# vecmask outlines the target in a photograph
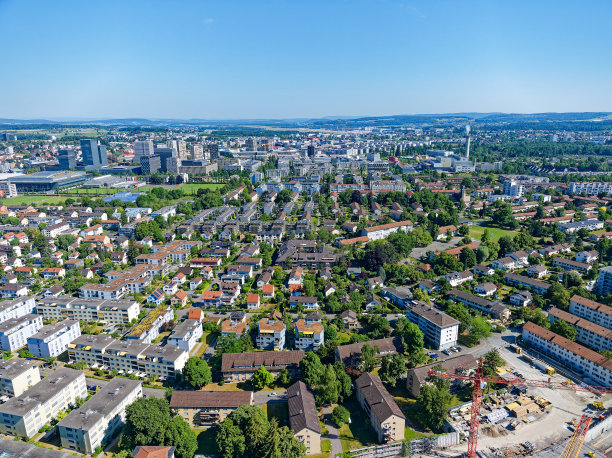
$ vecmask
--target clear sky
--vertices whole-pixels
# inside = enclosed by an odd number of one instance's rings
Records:
[[[210,1],[164,0],[0,0],[0,118],[76,118],[127,117],[224,119],[380,115],[479,111],[483,112],[612,111],[612,1],[568,0],[420,0],[226,0]]]

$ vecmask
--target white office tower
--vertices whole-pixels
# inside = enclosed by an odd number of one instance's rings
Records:
[[[133,145],[134,155],[134,161],[138,163],[142,156],[150,156],[154,155],[154,145],[152,140],[148,140],[146,141],[135,141]]]
[[[466,156],[466,161],[469,160],[470,146],[470,127],[468,124],[466,127],[466,133],[467,137],[466,142],[466,151],[465,158]]]

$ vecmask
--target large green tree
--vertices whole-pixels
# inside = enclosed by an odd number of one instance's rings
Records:
[[[270,386],[274,381],[274,377],[262,364],[258,369],[253,376],[253,385],[255,389],[260,390],[266,386]]]
[[[183,370],[183,374],[186,382],[190,384],[193,388],[198,389],[212,382],[212,374],[207,362],[197,357],[192,357],[187,360]]]
[[[406,371],[406,364],[403,356],[399,354],[393,355],[385,355],[381,362],[381,367],[379,371],[379,375],[382,380],[388,383],[392,386],[396,385],[397,381]]]
[[[575,327],[563,320],[555,320],[550,326],[550,330],[555,333],[560,335],[570,340],[574,341],[577,335],[577,331]]]

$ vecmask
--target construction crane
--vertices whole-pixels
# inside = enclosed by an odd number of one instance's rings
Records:
[[[586,436],[586,434],[590,426],[592,419],[589,415],[583,415],[582,416],[571,438],[565,446],[560,458],[577,458]]]
[[[528,380],[515,376],[511,377],[485,376],[483,372],[483,361],[481,357],[478,361],[477,373],[473,376],[466,376],[430,369],[429,376],[447,379],[455,379],[473,382],[473,387],[470,424],[468,443],[468,450],[467,454],[468,458],[477,458],[477,443],[480,419],[480,409],[482,401],[483,390],[487,383],[497,384],[539,387],[560,390],[578,391],[587,392],[595,394],[612,394],[612,388],[572,384],[574,383],[552,381],[550,378],[546,381]]]

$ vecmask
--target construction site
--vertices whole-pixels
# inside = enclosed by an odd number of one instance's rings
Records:
[[[459,444],[439,452],[438,455],[456,456],[467,451],[469,456],[495,457],[512,456],[586,456],[602,458],[612,456],[612,397],[608,393],[592,392],[578,380],[569,378],[564,374],[558,373],[554,365],[536,359],[514,346],[498,348],[507,365],[499,369],[497,376],[489,377],[480,376],[480,393],[475,393],[477,404],[476,408],[469,402],[451,409],[447,418],[449,431],[458,433],[461,439]],[[461,376],[439,373],[435,376],[462,380],[466,383],[475,383],[477,376]],[[571,455],[564,451],[571,444]],[[503,383],[490,383],[497,380]]]

